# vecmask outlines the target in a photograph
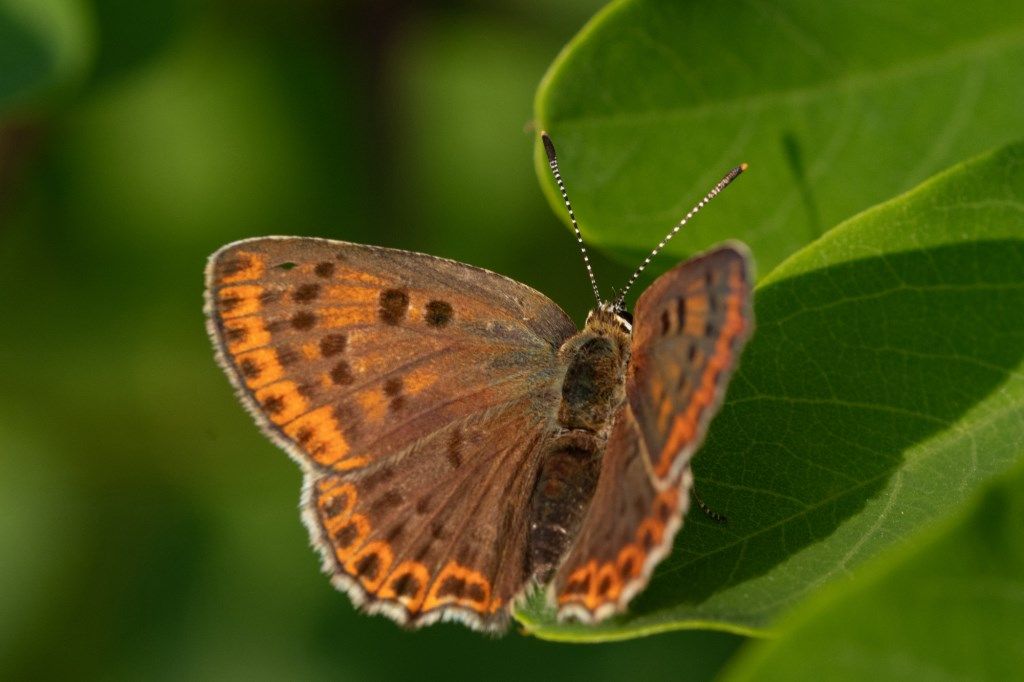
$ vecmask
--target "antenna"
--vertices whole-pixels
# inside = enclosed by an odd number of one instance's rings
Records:
[[[747,170],[748,165],[744,163],[729,171],[674,227],[661,241],[644,260],[629,279],[626,285],[614,302],[613,307],[619,310],[623,309],[624,300],[627,292],[650,262],[680,230],[683,226],[711,200],[717,195],[743,172]]]
[[[571,221],[582,255],[598,306],[602,303],[595,277],[583,239],[572,208],[564,183],[560,174],[554,146],[547,132],[541,131],[541,137],[555,181],[560,191]]]

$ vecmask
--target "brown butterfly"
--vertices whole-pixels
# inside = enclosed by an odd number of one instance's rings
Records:
[[[684,223],[746,168],[735,168],[674,228],[637,270],[614,302],[601,300],[549,137],[541,137],[581,246],[597,302],[581,332],[555,303],[527,286],[480,268],[418,253],[305,237],[263,237],[231,243],[211,255],[206,274],[206,311],[217,358],[261,429],[303,467],[302,516],[333,584],[369,613],[380,612],[412,628],[452,618],[480,630],[505,630],[513,607],[535,586],[545,586],[559,616],[593,623],[625,609],[666,554],[689,506],[692,455],[701,442],[752,327],[750,262],[743,244],[726,244],[678,265],[657,279],[637,300],[634,319],[624,308],[625,293],[647,264]]]

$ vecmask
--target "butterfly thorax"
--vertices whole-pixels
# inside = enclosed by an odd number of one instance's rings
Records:
[[[590,313],[584,330],[567,340],[559,351],[565,372],[561,388],[561,401],[557,414],[557,432],[544,454],[531,501],[530,545],[528,573],[544,583],[548,580],[574,539],[596,488],[602,455],[605,449],[614,414],[625,398],[625,374],[630,354],[630,326],[624,318],[609,308],[601,307]]]

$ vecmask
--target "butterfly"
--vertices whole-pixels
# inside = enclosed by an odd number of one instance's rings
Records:
[[[420,253],[307,237],[261,237],[230,243],[211,255],[206,272],[206,316],[217,359],[260,428],[303,468],[302,516],[331,582],[361,608],[414,628],[440,620],[458,620],[479,631],[503,632],[517,603],[541,587],[561,618],[594,623],[624,610],[666,555],[688,509],[693,479],[690,466],[752,329],[750,257],[742,243],[727,243],[679,264],[660,276],[637,300],[633,316],[625,309],[625,293],[666,242],[700,209],[747,167],[736,167],[702,199],[644,261],[614,301],[602,300],[548,135],[541,138],[581,248],[597,303],[581,332],[555,303],[527,286],[484,269]]]

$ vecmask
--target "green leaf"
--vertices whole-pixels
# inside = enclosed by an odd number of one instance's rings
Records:
[[[651,248],[730,167],[749,161],[750,172],[670,243],[669,252],[682,257],[726,238],[741,238],[755,250],[763,273],[843,219],[912,187],[958,161],[1024,136],[1024,3],[978,0],[966,11],[961,4],[911,1],[851,0],[824,3],[800,0],[765,3],[679,2],[675,0],[627,0],[610,4],[565,48],[540,85],[535,104],[537,126],[550,132],[559,150],[561,169],[587,240],[633,263]],[[552,206],[561,217],[565,212],[538,142],[535,166]]]
[[[955,508],[986,480],[1012,466],[1024,450],[1024,146],[1020,143],[953,168],[909,193],[851,219],[790,259],[763,280],[755,293],[756,328],[723,406],[694,465],[698,488],[709,505],[729,516],[725,528],[692,514],[677,541],[675,553],[660,566],[650,586],[632,603],[630,613],[596,627],[552,623],[551,614],[533,606],[523,619],[539,636],[557,639],[594,640],[622,638],[669,629],[704,626],[749,633],[767,628],[780,612]]]
[[[856,580],[836,583],[785,620],[782,637],[753,646],[726,678],[733,680],[819,680],[826,669],[830,680],[982,679],[1003,680],[1018,678],[1024,668],[1024,649],[1021,645],[1024,618],[1024,465],[994,484],[956,518],[891,556],[882,557],[865,567]]]
[[[67,86],[81,78],[88,63],[92,48],[91,38],[88,34],[86,16],[81,3],[74,0],[0,0],[0,115],[17,106],[23,106],[35,97]]]

